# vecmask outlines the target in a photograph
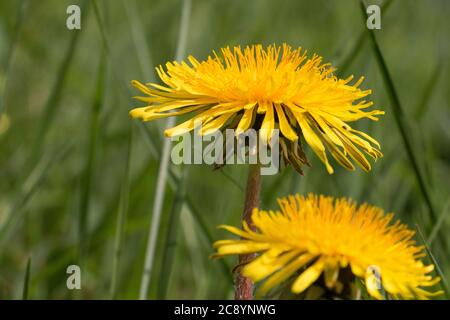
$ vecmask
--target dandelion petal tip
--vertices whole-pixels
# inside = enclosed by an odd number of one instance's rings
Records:
[[[141,118],[143,117],[144,111],[142,109],[144,108],[136,108],[129,111],[129,115],[134,119]]]

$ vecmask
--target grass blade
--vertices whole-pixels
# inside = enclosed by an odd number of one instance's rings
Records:
[[[27,261],[26,271],[24,279],[23,289],[22,296],[22,300],[28,300],[29,296],[30,279],[31,261],[31,257],[29,257]]]
[[[157,181],[157,184],[155,193],[151,225],[149,231],[144,268],[142,275],[139,297],[141,300],[146,299],[148,291],[149,284],[151,280],[151,273],[153,268],[156,245],[158,235],[160,219],[162,212],[162,205],[164,198],[167,179],[167,174],[169,169],[170,143],[171,143],[169,139],[165,139],[163,145],[163,149]],[[183,0],[180,27],[175,60],[180,60],[183,58],[186,46],[191,4],[191,0]],[[176,118],[172,117],[167,120],[166,128],[174,127]]]
[[[93,5],[94,13],[100,33],[103,46],[105,51],[107,55],[110,55],[110,49],[109,44],[104,25],[103,20],[101,16],[97,1],[98,0],[94,0],[92,1]]]
[[[178,226],[180,219],[180,214],[183,207],[185,192],[186,170],[182,170],[182,174],[178,182],[174,200],[170,213],[168,227],[168,232],[167,232],[161,270],[163,271],[160,277],[157,295],[157,299],[166,299],[167,291],[169,284],[173,262],[174,254],[178,232]]]
[[[191,214],[199,226],[208,243],[212,244],[215,240],[211,233],[203,216],[198,210],[196,210],[195,206],[190,198],[186,196],[185,200],[188,208]],[[232,268],[228,265],[224,259],[220,259],[219,262],[223,273],[226,278],[230,280],[230,285],[233,285],[233,281],[230,275]]]
[[[421,192],[423,196],[431,216],[433,222],[435,222],[437,218],[436,210],[432,201],[423,176],[420,169],[419,163],[413,150],[412,143],[408,134],[407,124],[405,115],[401,106],[399,98],[390,74],[375,35],[374,30],[368,30],[370,37],[374,54],[376,58],[384,83],[387,93],[391,102],[394,118],[401,135],[402,140],[419,186]],[[365,15],[365,8],[363,3],[361,0],[361,9],[364,17]]]
[[[345,76],[346,73],[351,64],[356,58],[364,46],[365,43],[367,38],[367,32],[364,30],[359,34],[355,43],[350,51],[350,53],[338,64],[339,67],[337,71],[337,74],[341,76]],[[381,5],[380,10],[384,13],[386,13],[392,3],[392,0],[387,0]]]
[[[447,299],[450,299],[450,292],[447,280],[445,276],[427,244],[424,236],[419,226],[419,225],[416,224],[416,228],[419,236],[423,245],[424,245],[426,252],[430,260],[436,268],[436,272],[441,279],[441,286],[445,293]]]
[[[159,140],[155,142],[154,139],[158,136],[156,135],[152,135],[147,126],[141,122],[136,121],[132,122],[137,126],[144,140],[150,151],[151,156],[155,158],[159,158],[160,154],[158,146],[162,144]]]
[[[416,108],[415,115],[415,119],[419,119],[423,117],[424,113],[426,110],[427,104],[434,91],[434,90],[442,72],[442,65],[443,65],[442,61],[438,60],[436,65],[429,79],[425,88],[422,96],[419,100],[418,106]]]
[[[226,172],[225,168],[222,168],[216,171],[222,173],[223,176],[233,185],[241,192],[244,192],[244,189],[239,183],[230,173]]]
[[[433,242],[435,238],[442,226],[444,222],[447,217],[447,213],[450,207],[450,201],[447,201],[446,205],[445,205],[443,210],[428,237],[427,243],[430,247]]]
[[[141,135],[149,148],[151,156],[158,159],[160,156],[160,141],[155,141],[156,134],[152,134],[146,125],[139,121],[135,121]],[[191,200],[187,197],[185,200],[188,209],[198,224],[202,233],[209,243],[213,243],[214,239],[208,227],[201,214],[195,208]],[[108,38],[103,26],[101,16],[95,1],[93,3],[96,21],[99,28],[102,40],[107,56],[110,56],[108,41]],[[169,167],[169,176],[168,183],[172,190],[175,190],[179,180],[178,176]],[[230,280],[231,285],[232,281],[229,275],[231,269],[224,260],[219,260],[220,265],[225,277]],[[133,95],[126,84],[122,82],[124,90],[126,90],[128,96]],[[119,79],[117,76],[117,70],[115,69],[113,63],[113,74]]]
[[[60,101],[65,82],[65,79],[72,61],[74,54],[76,50],[81,32],[81,30],[72,30],[71,33],[70,41],[65,53],[64,58],[59,69],[54,83],[44,108],[43,114],[36,135],[35,141],[31,155],[31,162],[33,163],[36,158],[39,151],[54,118]],[[85,16],[87,16],[88,10],[88,4],[84,1],[81,9]]]
[[[2,117],[6,111],[5,101],[5,97],[7,86],[7,81],[11,66],[12,58],[19,36],[24,18],[26,14],[29,4],[29,0],[22,0],[19,5],[18,13],[17,14],[16,23],[14,27],[14,33],[12,37],[11,43],[6,55],[5,66],[5,79],[0,89],[0,122]]]
[[[138,11],[136,1],[134,0],[127,0],[123,2],[127,16],[130,27],[131,38],[136,49],[136,53],[138,58],[139,65],[142,72],[142,76],[151,78],[145,80],[154,81],[154,73],[149,71],[153,70],[152,69],[153,63],[144,32],[143,33],[144,28],[142,24],[140,15]]]
[[[202,233],[206,240],[209,244],[213,243],[215,240],[203,216],[196,208],[189,196],[186,196],[184,200],[186,207],[198,225]],[[168,185],[172,190],[176,190],[179,183],[179,178],[172,168],[169,168]],[[143,136],[144,140],[148,142],[150,153],[153,153],[154,147],[153,143],[151,143],[152,139],[148,130],[140,130],[141,135]],[[219,259],[221,260],[217,260],[220,264],[224,275],[227,279],[231,279],[230,274],[231,267],[227,265],[226,261],[223,259]],[[230,280],[230,284],[233,284],[232,280]],[[243,187],[238,187],[241,189]]]
[[[91,113],[91,119],[86,161],[84,173],[81,183],[81,193],[78,232],[80,250],[79,254],[82,261],[87,241],[87,223],[90,199],[91,191],[91,186],[94,170],[94,163],[96,154],[98,135],[100,124],[100,114],[103,101],[104,80],[105,74],[103,58],[101,58],[98,72],[98,76],[94,98]]]
[[[157,182],[152,211],[152,218],[151,220],[146,249],[146,255],[144,265],[144,269],[142,274],[139,297],[140,300],[145,300],[147,297],[148,289],[151,279],[151,275],[154,263],[154,258],[156,251],[156,243],[157,241],[161,215],[166,185],[167,175],[169,169],[170,143],[164,142],[163,151],[160,164],[160,168],[158,173]]]
[[[64,146],[60,146],[57,148],[58,152],[49,157],[46,153],[33,169],[26,179],[22,186],[22,189],[12,203],[6,210],[4,214],[6,221],[0,228],[0,254],[4,252],[3,247],[6,243],[10,235],[13,231],[20,220],[21,216],[22,210],[35,193],[42,182],[54,164],[63,159],[70,149],[73,143],[69,143]]]
[[[109,43],[108,37],[106,32],[98,5],[96,0],[92,0],[94,12],[95,19],[100,32],[101,40],[107,57],[112,60]],[[145,141],[148,145],[153,156],[157,157],[159,154],[158,148],[159,142],[154,140],[158,135],[155,134],[153,135],[150,133],[148,128],[140,120],[135,122],[142,134],[145,139]],[[118,79],[121,84],[126,96],[128,97],[133,95],[127,82],[124,81],[122,77],[119,76],[118,70],[114,66],[116,65],[112,62],[112,72],[115,79]]]
[[[125,222],[126,222],[126,217],[128,210],[128,204],[130,188],[130,163],[132,144],[132,127],[129,132],[129,136],[126,154],[126,162],[124,174],[123,182],[121,190],[120,203],[117,219],[116,232],[114,242],[114,252],[112,266],[112,270],[110,290],[111,299],[116,299],[119,268],[119,262],[121,254]]]

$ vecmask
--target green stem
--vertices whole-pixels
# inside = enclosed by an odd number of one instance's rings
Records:
[[[24,281],[22,297],[22,300],[28,300],[29,298],[30,277],[31,267],[31,256],[30,256],[27,261],[26,271]]]
[[[165,190],[169,171],[171,143],[170,139],[166,139],[163,144],[163,148],[160,165],[158,173],[153,209],[152,219],[149,231],[145,255],[144,269],[142,275],[140,287],[139,299],[143,300],[147,299],[150,282],[154,263],[160,223],[165,193]],[[189,22],[190,18],[191,4],[191,0],[184,0],[183,2],[181,19],[175,60],[180,61],[184,56],[186,45]],[[175,117],[170,117],[166,123],[166,129],[173,127],[175,124]]]
[[[261,182],[260,165],[256,164],[251,164],[249,170],[244,207],[242,219],[242,222],[247,224],[252,230],[255,230],[251,217],[253,209],[259,206],[261,186]],[[235,300],[253,300],[253,295],[254,287],[253,283],[250,279],[242,276],[238,267],[235,282]],[[254,254],[239,255],[239,266],[241,267],[251,261],[256,256]]]

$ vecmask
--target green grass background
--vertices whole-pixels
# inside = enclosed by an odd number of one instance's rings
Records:
[[[175,54],[182,4],[180,0],[133,0],[95,1],[82,8],[82,31],[71,31],[66,28],[66,7],[71,4],[83,5],[82,1],[50,0],[2,0],[0,4],[0,111],[10,121],[0,126],[0,299],[72,299],[138,298],[162,143],[164,120],[141,125],[129,119],[128,111],[139,103],[130,98],[138,93],[129,85],[130,80],[155,81],[154,67],[172,59]],[[331,62],[342,76],[367,76],[362,88],[371,88],[376,107],[386,112],[379,122],[360,121],[354,125],[379,140],[385,157],[374,163],[372,173],[348,172],[334,164],[336,173],[330,177],[317,158],[308,151],[312,165],[302,177],[290,168],[285,168],[279,176],[264,176],[262,199],[263,208],[276,208],[276,197],[295,192],[303,194],[311,192],[350,197],[360,202],[366,201],[393,212],[412,228],[419,226],[424,235],[418,242],[426,241],[445,278],[450,281],[449,223],[450,137],[450,100],[449,57],[450,3],[444,0],[420,1],[394,0],[382,15],[382,30],[374,32],[403,111],[396,120],[397,105],[392,102],[392,92],[383,80],[383,71],[365,27],[358,1],[193,0],[187,42],[187,53],[203,59],[214,49],[229,45],[287,43],[294,47],[301,46]],[[184,192],[176,196],[176,182],[181,171],[179,167],[172,167],[164,205],[149,298],[232,298],[231,267],[235,262],[233,258],[220,262],[207,259],[212,252],[211,242],[229,235],[214,227],[222,223],[238,225],[243,205],[246,166],[227,166],[222,173],[204,165],[185,166]],[[71,264],[81,265],[82,291],[66,289],[66,267]],[[407,140],[413,154],[407,152]],[[399,128],[406,133],[402,139]],[[421,188],[417,177],[422,176]],[[419,165],[414,169],[412,159]]]

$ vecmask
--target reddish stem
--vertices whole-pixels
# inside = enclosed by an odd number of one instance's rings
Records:
[[[243,215],[243,221],[245,221],[252,230],[256,230],[251,219],[251,215],[254,208],[259,206],[261,183],[260,166],[257,164],[252,164],[250,167],[247,181],[246,194]],[[236,271],[235,286],[235,300],[253,300],[254,283],[249,279],[241,275],[240,271],[241,267],[250,261],[255,258],[255,254],[239,255],[239,267]]]

